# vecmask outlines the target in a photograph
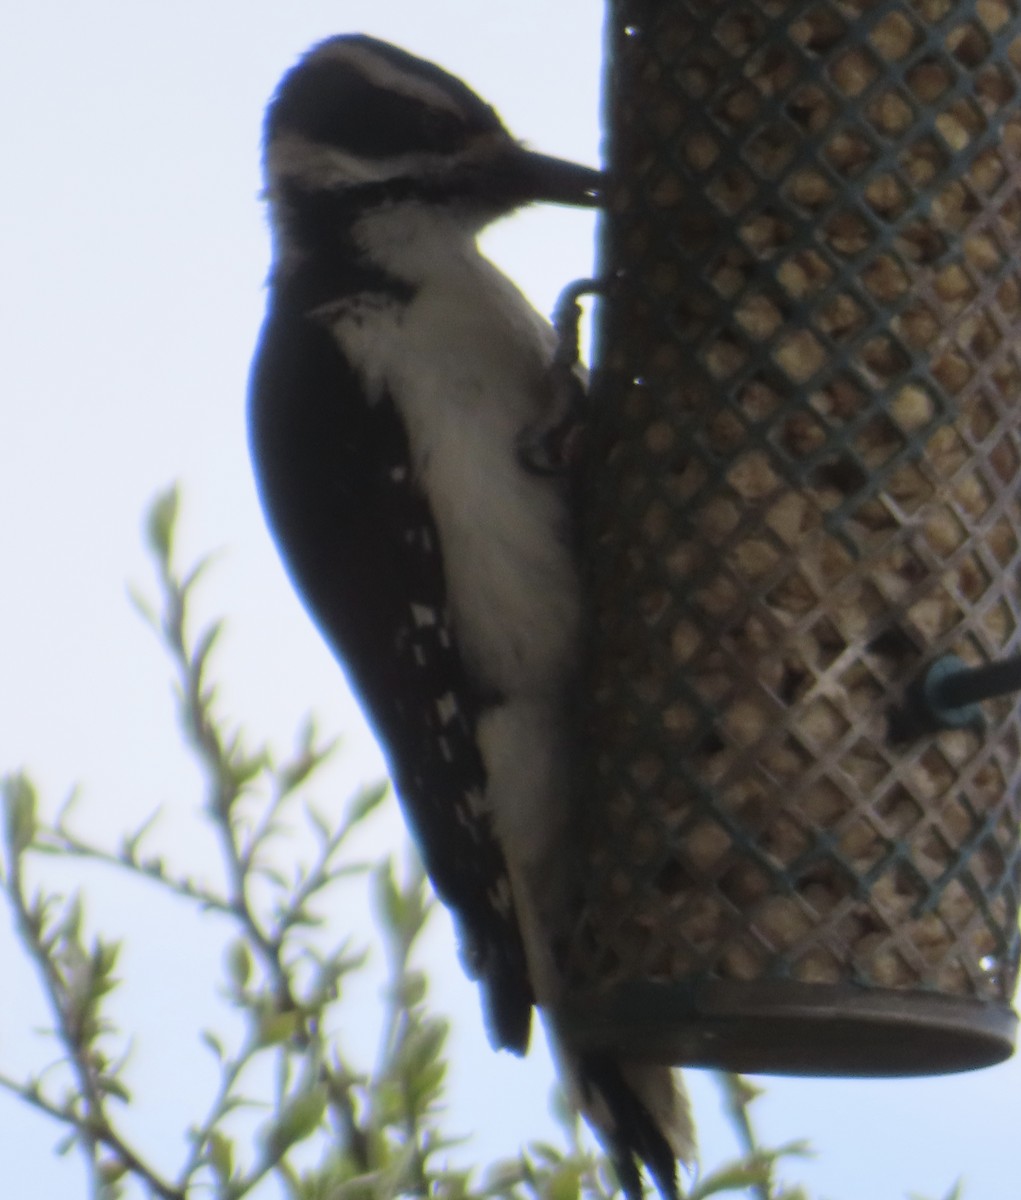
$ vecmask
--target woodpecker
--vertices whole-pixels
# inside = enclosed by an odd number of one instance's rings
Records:
[[[677,1196],[676,1160],[692,1157],[688,1105],[671,1069],[575,1052],[554,1011],[563,986],[559,962],[571,912],[570,709],[577,688],[582,605],[573,538],[569,436],[577,415],[553,373],[554,330],[477,248],[477,234],[493,221],[535,201],[595,207],[603,178],[597,171],[528,150],[510,136],[495,111],[458,78],[398,48],[365,35],[341,35],[317,44],[285,75],[266,112],[264,162],[273,251],[267,313],[253,365],[248,413],[251,449],[263,509],[292,581],[341,665],[381,744],[396,793],[437,895],[453,916],[466,972],[479,982],[490,1041],[519,1054],[527,1049],[533,1004],[543,1016],[567,1091],[611,1154],[629,1196],[641,1195],[640,1162],[666,1197]]]

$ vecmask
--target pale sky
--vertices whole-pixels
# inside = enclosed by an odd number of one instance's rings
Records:
[[[392,40],[460,74],[496,105],[515,134],[546,152],[597,162],[601,6],[593,0],[292,0],[182,0],[165,6],[118,0],[33,0],[0,13],[0,95],[5,153],[0,229],[0,340],[4,377],[0,424],[0,564],[0,771],[27,767],[52,807],[78,781],[82,827],[113,844],[157,805],[165,811],[159,845],[193,874],[213,861],[196,818],[197,779],[178,746],[165,662],[126,598],[128,580],[151,591],[140,535],[142,513],[155,492],[177,478],[185,489],[182,559],[220,551],[202,594],[201,615],[229,618],[216,666],[223,712],[285,749],[309,710],[324,730],[343,732],[350,751],[344,765],[315,789],[320,807],[341,806],[352,785],[382,770],[339,673],[288,587],[262,524],[248,467],[244,422],[245,378],[264,303],[267,238],[259,200],[259,133],[263,106],[281,74],[307,46],[330,33],[361,31]],[[809,1187],[813,1200],[901,1200],[909,1191],[937,1200],[963,1175],[965,1200],[999,1200],[1018,1191],[1017,1119],[1021,1103],[1021,1068],[1014,1062],[972,1075],[899,1082],[768,1080],[758,1111],[762,1133],[771,1143],[809,1137],[818,1157],[783,1173]],[[212,1073],[195,1037],[219,981],[217,930],[176,927],[173,907],[89,871],[83,877],[96,925],[129,941],[117,1014],[140,1028],[130,1074],[139,1100],[131,1121],[147,1145],[172,1142],[183,1122],[198,1113]],[[526,1065],[487,1050],[473,989],[461,977],[445,922],[438,918],[427,945],[436,1007],[453,1017],[451,1127],[474,1136],[463,1156],[484,1161],[551,1132],[546,1109],[552,1070],[539,1039]],[[518,216],[487,237],[487,248],[545,312],[565,281],[591,273],[593,221],[586,213],[551,210]],[[0,1176],[5,1200],[85,1197],[77,1158],[54,1159],[58,1128],[0,1096]],[[0,909],[0,1070],[16,1073],[43,1062],[25,1036],[40,1021],[32,977],[19,960]],[[691,1072],[705,1167],[734,1149],[710,1081]],[[378,1002],[369,989],[363,1019],[370,1024]],[[399,848],[399,825],[383,823]]]

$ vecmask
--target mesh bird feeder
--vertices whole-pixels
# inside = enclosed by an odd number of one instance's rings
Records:
[[[1019,965],[1021,729],[1016,696],[991,701],[953,728],[897,731],[895,719],[930,663],[990,664],[1018,652],[1021,622],[1021,0],[612,0],[607,99],[611,179],[601,275],[611,283],[599,310],[586,526],[593,604],[593,648],[588,707],[586,902],[571,954],[570,1022],[580,1043],[665,1061],[756,1071],[881,1075],[950,1071],[990,1064],[1011,1053],[1016,1021],[1010,1007]]]

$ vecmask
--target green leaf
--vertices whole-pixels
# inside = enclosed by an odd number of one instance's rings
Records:
[[[316,745],[317,730],[313,719],[309,716],[299,736],[297,750],[293,757],[278,769],[277,774],[280,790],[284,794],[292,792],[304,783],[315,770],[322,766],[338,745],[338,738],[325,742],[320,746]]]
[[[219,1039],[212,1032],[204,1029],[200,1034],[200,1039],[212,1052],[217,1059],[221,1063],[225,1060],[226,1054],[223,1046]]]
[[[54,932],[62,939],[80,949],[80,935],[83,912],[82,902],[80,894],[76,892],[70,898],[55,928]]]
[[[67,1135],[59,1140],[54,1147],[54,1151],[58,1157],[64,1157],[77,1145],[79,1137],[79,1130],[76,1128],[70,1131]]]
[[[435,1061],[442,1050],[448,1031],[446,1022],[439,1018],[427,1018],[409,1033],[401,1056],[404,1069],[411,1075],[416,1075]]]
[[[763,1094],[763,1090],[748,1080],[745,1076],[735,1073],[719,1073],[721,1077],[721,1082],[726,1091],[731,1102],[742,1108],[746,1107]]]
[[[266,1143],[271,1154],[278,1156],[290,1147],[312,1135],[319,1127],[326,1110],[327,1092],[325,1085],[320,1084],[288,1100],[266,1135]]]
[[[484,1176],[484,1187],[486,1193],[504,1193],[524,1181],[528,1177],[522,1158],[498,1160],[487,1169]]]
[[[221,636],[224,624],[223,620],[217,620],[203,630],[192,650],[191,664],[197,680],[201,680],[210,655],[216,643]]]
[[[187,602],[192,591],[198,582],[208,571],[216,558],[216,554],[210,553],[201,557],[182,578],[177,585],[177,592],[183,604]]]
[[[389,783],[386,779],[364,787],[352,801],[344,815],[343,822],[344,829],[349,830],[365,820],[372,812],[376,810],[389,793]]]
[[[295,1010],[280,1012],[270,1011],[259,1015],[258,1023],[258,1044],[263,1047],[280,1044],[290,1039],[300,1032],[303,1020],[302,1014]]]
[[[578,1200],[580,1193],[580,1181],[582,1173],[580,1167],[567,1164],[551,1172],[545,1194],[548,1200]]]
[[[964,1192],[962,1179],[958,1179],[943,1200],[963,1200]],[[925,1198],[913,1192],[909,1194],[908,1200],[925,1200]]]
[[[211,1167],[220,1180],[225,1182],[230,1179],[233,1171],[234,1153],[234,1145],[233,1141],[218,1131],[213,1130],[209,1135],[207,1143],[206,1156]]]
[[[100,1090],[105,1094],[116,1098],[125,1103],[130,1103],[131,1095],[128,1089],[116,1076],[103,1074],[99,1079],[98,1083]]]
[[[6,841],[12,853],[16,855],[20,854],[30,846],[35,838],[37,827],[37,799],[34,787],[26,775],[20,773],[9,776],[3,780],[2,788]]]
[[[126,1165],[118,1159],[106,1158],[99,1163],[97,1169],[100,1180],[105,1185],[111,1185],[124,1176],[127,1170]]]
[[[529,1153],[546,1166],[558,1165],[564,1161],[564,1152],[550,1143],[543,1141],[531,1141],[528,1145]]]
[[[132,605],[146,623],[155,630],[159,631],[159,618],[152,606],[142,592],[130,584],[127,589],[129,599]]]
[[[237,992],[242,993],[251,976],[252,963],[251,952],[245,941],[239,938],[233,941],[226,951],[226,970],[230,981]]]
[[[333,822],[309,803],[304,809],[306,818],[314,830],[319,842],[328,842],[333,835]]]
[[[92,956],[96,974],[104,980],[104,991],[110,990],[119,981],[109,978],[116,966],[120,954],[121,942],[97,941],[94,946]]]
[[[316,959],[316,969],[311,989],[312,993],[320,998],[319,1003],[335,997],[340,980],[346,975],[358,970],[366,964],[369,955],[367,949],[352,949],[350,940],[346,940],[334,952],[324,959]]]
[[[729,1191],[741,1191],[754,1186],[768,1186],[770,1182],[772,1161],[751,1162],[742,1161],[726,1165],[702,1179],[690,1194],[689,1200],[702,1200],[706,1197]]]
[[[440,1059],[420,1069],[408,1086],[411,1103],[418,1112],[425,1112],[442,1098],[443,1088],[446,1077],[446,1063]]]
[[[422,1003],[427,993],[427,979],[423,972],[415,970],[408,970],[404,975],[401,981],[401,1000],[404,1007],[412,1008]]]
[[[392,859],[388,859],[376,869],[373,875],[373,891],[380,919],[385,931],[391,934],[398,934],[403,928],[406,915],[404,899],[397,886],[394,877],[394,865]]]
[[[121,844],[120,856],[125,862],[137,865],[140,845],[146,836],[152,829],[161,815],[161,810],[157,807],[133,833],[124,837]]]
[[[147,515],[146,528],[147,539],[152,550],[163,563],[169,561],[172,552],[174,531],[179,511],[179,489],[174,485],[154,500]]]

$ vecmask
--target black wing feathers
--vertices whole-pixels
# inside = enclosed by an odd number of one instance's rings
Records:
[[[278,295],[270,309],[253,369],[249,415],[251,448],[264,510],[286,566],[309,611],[340,661],[380,740],[406,817],[435,889],[458,923],[467,970],[483,984],[491,1041],[521,1053],[526,1048],[532,1002],[520,932],[512,906],[504,861],[487,813],[478,810],[487,780],[473,732],[480,699],[473,695],[448,628],[445,587],[436,529],[428,504],[412,478],[404,429],[388,397],[368,405],[356,378],[326,328]]]
[[[679,1200],[676,1159],[671,1147],[655,1119],[624,1078],[618,1062],[609,1055],[591,1054],[581,1061],[581,1077],[584,1087],[598,1090],[610,1112],[615,1131],[614,1136],[606,1140],[606,1148],[617,1172],[621,1188],[628,1200],[641,1200],[643,1193],[639,1161],[646,1166],[663,1200]]]

